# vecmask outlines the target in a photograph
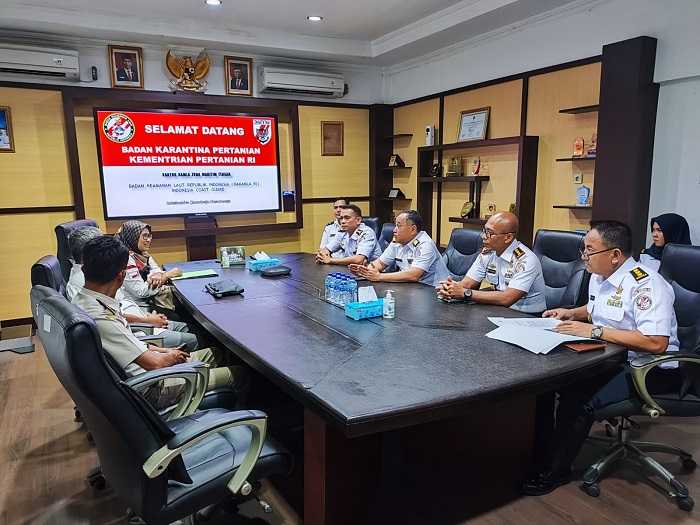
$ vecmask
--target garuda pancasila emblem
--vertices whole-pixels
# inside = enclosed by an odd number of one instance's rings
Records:
[[[202,92],[206,89],[207,81],[202,79],[208,74],[211,65],[209,57],[205,50],[202,50],[194,62],[191,56],[184,56],[178,57],[168,50],[166,57],[166,65],[169,72],[176,78],[170,81],[170,85],[173,91],[181,90],[190,91]]]

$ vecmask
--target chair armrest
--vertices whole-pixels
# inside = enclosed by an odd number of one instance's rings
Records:
[[[138,391],[144,390],[148,387],[167,379],[183,379],[185,383],[185,392],[178,403],[173,409],[168,411],[168,420],[191,414],[197,409],[202,400],[208,386],[209,376],[207,364],[199,361],[192,361],[145,372],[127,379],[122,383]]]
[[[653,398],[649,393],[646,384],[646,377],[649,372],[663,363],[675,361],[682,362],[687,362],[700,365],[700,356],[694,354],[674,352],[669,353],[639,356],[630,362],[630,366],[633,382],[636,390],[642,401],[642,411],[652,418],[655,418],[666,413],[663,409]]]
[[[220,416],[216,420],[207,422],[193,422],[175,435],[161,448],[152,454],[143,465],[144,473],[150,478],[155,478],[164,472],[173,459],[181,455],[183,451],[214,434],[239,426],[246,426],[250,428],[252,433],[250,446],[241,464],[234,475],[228,483],[228,487],[233,494],[237,494],[241,488],[250,490],[250,486],[246,487],[248,477],[257,463],[266,436],[267,418],[266,413],[256,410],[229,412]]]

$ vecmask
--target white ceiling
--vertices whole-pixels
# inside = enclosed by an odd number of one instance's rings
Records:
[[[0,0],[0,31],[45,33],[67,37],[80,37],[131,42],[194,45],[246,53],[328,59],[389,65],[434,51],[445,46],[523,21],[574,1],[578,4],[600,0],[287,0],[223,0],[223,6],[207,7],[203,0],[120,0],[117,4],[111,0]],[[306,15],[322,15],[325,21],[315,24],[306,20]]]

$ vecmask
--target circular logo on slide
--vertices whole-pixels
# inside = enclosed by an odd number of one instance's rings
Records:
[[[120,113],[112,113],[105,118],[103,122],[103,131],[106,137],[110,140],[117,143],[123,143],[132,139],[135,133],[135,126],[132,120],[127,115]]]

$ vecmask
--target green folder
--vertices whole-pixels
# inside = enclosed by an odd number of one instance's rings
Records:
[[[206,270],[201,270],[185,272],[179,277],[174,277],[170,280],[178,280],[198,278],[211,277],[215,277],[219,275],[217,272],[212,269],[204,269]]]

